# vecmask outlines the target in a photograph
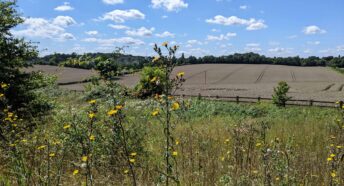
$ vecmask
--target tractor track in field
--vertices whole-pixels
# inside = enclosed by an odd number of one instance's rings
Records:
[[[262,71],[254,83],[255,83],[255,84],[260,82],[262,79],[265,73],[268,68],[268,66],[266,66]]]
[[[337,90],[338,91],[343,91],[344,85],[344,84],[341,84]]]
[[[325,87],[322,91],[327,91],[336,84],[333,83]]]
[[[292,78],[292,81],[295,82],[296,80],[295,74],[292,70],[290,73]]]
[[[239,71],[243,69],[244,68],[246,67],[244,66],[242,66],[235,69],[235,70],[229,73],[219,80],[216,81],[211,84],[220,84],[220,82],[222,82],[227,79],[234,74]]]

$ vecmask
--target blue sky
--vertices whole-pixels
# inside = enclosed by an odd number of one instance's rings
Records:
[[[255,52],[269,56],[293,56],[298,55],[304,57],[312,55],[321,56],[344,54],[344,13],[342,9],[344,5],[344,0],[288,0],[154,0],[18,0],[18,10],[25,19],[24,24],[17,27],[12,31],[17,37],[24,37],[38,44],[41,55],[57,52],[69,53],[74,52],[80,53],[89,52],[112,52],[116,46],[128,46],[126,53],[137,55],[153,55],[152,44],[167,41],[180,47],[179,54],[200,56],[209,55],[226,55],[234,53]]]

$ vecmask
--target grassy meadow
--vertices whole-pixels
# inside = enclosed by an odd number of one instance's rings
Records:
[[[171,120],[173,143],[173,170],[175,174],[170,185],[287,185],[343,185],[344,168],[343,163],[343,142],[342,114],[339,109],[330,109],[303,107],[295,107],[279,108],[269,103],[249,104],[240,104],[202,100],[175,98],[181,106],[172,113]],[[158,185],[165,184],[166,178],[164,171],[164,148],[165,140],[162,114],[153,114],[158,102],[153,99],[144,100],[128,99],[122,104],[121,115],[125,116],[121,122],[126,139],[126,149],[121,143],[121,135],[112,132],[111,109],[113,101],[104,99],[95,100],[88,103],[83,94],[61,91],[56,96],[55,101],[59,103],[51,115],[42,118],[36,130],[32,133],[20,134],[7,150],[12,153],[0,152],[0,185],[79,185],[90,184],[88,171],[92,172],[92,185],[133,185],[131,170],[135,172],[136,185]],[[126,155],[129,155],[130,166],[128,167]],[[90,121],[90,112],[95,114]],[[89,130],[91,121],[92,131]]]

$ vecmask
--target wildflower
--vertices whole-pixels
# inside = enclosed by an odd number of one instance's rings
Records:
[[[5,96],[4,95],[2,92],[0,95],[0,98]]]
[[[177,110],[181,107],[180,106],[178,102],[174,102],[172,105],[172,110]]]
[[[90,104],[95,104],[96,102],[96,100],[91,100],[87,102]]]
[[[328,163],[329,162],[333,160],[333,158],[329,157],[327,159]]]
[[[126,169],[125,171],[124,169],[124,174],[128,174],[129,172],[130,171]]]
[[[12,124],[12,125],[14,128],[17,127],[17,124]]]
[[[65,124],[63,128],[64,129],[68,129],[72,126],[69,124]]]
[[[15,147],[16,145],[17,144],[13,143],[8,146],[12,147]]]
[[[330,154],[331,159],[332,158],[336,156],[335,154]]]
[[[95,113],[91,112],[88,114],[88,116],[91,120],[92,119],[95,117]]]
[[[55,157],[55,153],[51,153],[50,152],[49,157]]]
[[[77,175],[79,172],[78,168],[77,170],[76,168],[73,172],[73,176]]]
[[[153,63],[159,60],[160,58],[160,56],[155,56],[152,61]]]
[[[118,110],[113,110],[115,109],[108,111],[108,113],[106,113],[110,116],[114,116],[113,115],[117,114]]]
[[[176,140],[175,143],[177,145],[179,145],[180,141],[179,143],[179,140]]]
[[[118,105],[115,107],[118,111],[119,110],[123,109],[123,105]]]
[[[157,116],[159,114],[159,110],[156,110],[152,112],[151,115],[153,116]]]
[[[130,155],[134,157],[135,156],[138,154],[136,152],[132,152]]]
[[[336,104],[339,104],[341,102],[337,101],[336,100]]]
[[[131,163],[135,163],[135,159],[129,159],[130,164]]]
[[[253,170],[252,173],[254,174],[258,174],[258,171],[257,170]]]
[[[331,176],[332,178],[336,177],[336,172],[334,170],[332,173],[331,171]]]
[[[173,96],[168,96],[168,99],[171,100],[173,99]]]
[[[280,177],[276,177],[275,180],[278,181],[280,180]]]
[[[221,157],[221,161],[225,161],[225,157]]]
[[[176,75],[179,77],[182,77],[186,74],[184,72],[180,72]]]
[[[1,83],[1,88],[4,89],[8,87],[8,84],[4,83]]]
[[[344,146],[336,146],[337,149],[340,149]]]
[[[164,42],[163,41],[162,46],[167,47],[168,46],[168,42]]]
[[[263,144],[260,143],[256,143],[256,147],[259,147]]]
[[[84,156],[81,158],[82,162],[87,162],[88,158],[88,156]]]
[[[42,146],[37,147],[37,150],[41,150],[45,148],[47,146],[43,145],[40,145]]]
[[[157,79],[157,77],[153,77],[150,81],[152,83],[154,83]]]
[[[172,156],[177,156],[178,154],[178,152],[177,151],[173,151],[172,154]]]
[[[95,136],[94,135],[90,135],[89,138],[92,142],[93,141],[95,140]]]
[[[230,139],[226,139],[224,143],[225,143],[225,144],[230,142]]]
[[[28,141],[25,139],[20,140],[24,143],[26,143]]]

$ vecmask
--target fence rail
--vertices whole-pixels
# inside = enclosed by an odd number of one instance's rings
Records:
[[[174,96],[185,97],[192,97],[200,99],[207,99],[211,100],[224,101],[240,103],[257,103],[263,101],[272,101],[272,98],[256,97],[250,97],[230,96],[221,96],[215,95],[217,96],[211,95],[205,96],[200,94],[196,95],[175,94]],[[343,107],[344,103],[343,101],[336,102],[330,101],[320,101],[309,99],[311,100],[298,99],[294,99],[296,100],[291,100],[287,101],[286,105],[299,106],[313,106],[318,107],[335,108],[339,107],[339,108]]]

